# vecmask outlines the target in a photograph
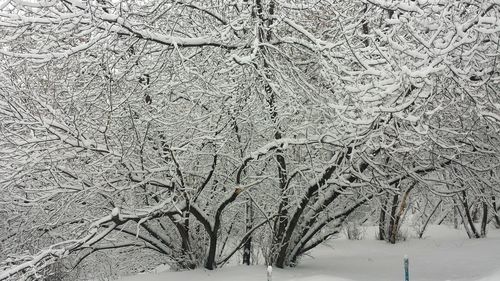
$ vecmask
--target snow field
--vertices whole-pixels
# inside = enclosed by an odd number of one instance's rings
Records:
[[[376,229],[372,227],[365,229],[364,240],[348,240],[342,237],[332,240],[327,244],[316,249],[308,256],[303,257],[298,266],[294,268],[283,269],[273,268],[272,281],[394,281],[403,280],[403,258],[405,254],[409,256],[410,262],[410,281],[500,281],[500,230],[490,229],[486,239],[469,240],[462,229],[456,230],[447,226],[431,226],[422,239],[410,238],[406,241],[392,245],[382,241],[374,240]],[[201,269],[181,272],[164,272],[156,274],[150,273],[135,276],[123,277],[120,281],[251,281],[266,281],[266,266],[229,266],[213,271]]]

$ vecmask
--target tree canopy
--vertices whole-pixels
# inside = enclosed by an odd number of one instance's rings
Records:
[[[107,249],[120,256],[120,249],[151,253],[178,268],[221,267],[244,247],[259,248],[267,263],[283,267],[295,265],[302,255],[339,232],[343,224],[368,205],[383,208],[390,194],[403,213],[407,196],[415,186],[420,198],[461,198],[494,205],[498,170],[500,116],[499,71],[500,1],[477,1],[427,0],[409,1],[364,0],[360,1],[219,0],[109,1],[48,0],[28,1],[3,0],[0,4],[0,213],[0,234],[0,279],[30,280],[44,277],[58,259],[69,260],[73,268],[93,254]]]

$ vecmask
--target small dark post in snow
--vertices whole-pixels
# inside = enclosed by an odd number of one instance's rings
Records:
[[[404,279],[405,281],[409,281],[409,260],[407,255],[405,255],[404,258],[404,274],[405,278]]]
[[[272,267],[270,264],[267,268],[267,281],[272,281]]]

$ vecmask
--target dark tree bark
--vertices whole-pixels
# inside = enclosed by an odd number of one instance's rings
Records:
[[[392,226],[392,230],[390,233],[390,243],[395,244],[396,241],[399,228],[399,225],[405,213],[408,203],[409,194],[416,184],[417,183],[413,183],[404,193],[402,197],[399,210],[394,219],[394,225]]]
[[[396,216],[397,209],[399,200],[399,195],[397,194],[396,193],[393,197],[392,201],[390,218],[388,227],[387,236],[388,241],[391,242],[390,239],[391,236],[392,238],[392,232],[393,234],[395,224]]]
[[[498,209],[496,205],[496,198],[493,194],[492,199],[493,214],[495,221],[495,226],[496,228],[500,228],[500,217],[498,215]]]
[[[311,198],[318,190],[322,186],[323,186],[333,173],[336,169],[338,167],[334,165],[327,168],[324,172],[322,176],[317,183],[309,187],[307,192],[303,197],[294,213],[292,218],[289,223],[284,234],[284,238],[278,253],[277,259],[275,263],[278,268],[284,268],[287,255],[287,252],[291,237],[298,224],[299,220]]]
[[[467,221],[470,228],[472,237],[470,238],[480,238],[480,236],[478,233],[473,221],[472,216],[470,212],[466,191],[462,191],[462,202]]]
[[[289,222],[288,213],[288,195],[286,190],[288,179],[287,165],[283,153],[283,149],[277,149],[275,157],[277,164],[279,184],[279,189],[281,190],[280,203],[278,209],[278,216],[274,224],[274,228],[273,245],[278,245],[278,248],[280,248],[282,244],[286,243],[284,235]],[[259,48],[261,48],[263,55],[263,72],[262,79],[264,83],[264,90],[266,94],[266,101],[269,107],[270,117],[275,126],[274,138],[278,140],[283,138],[282,130],[279,124],[277,107],[276,104],[276,93],[268,82],[272,77],[270,65],[266,56],[269,52],[264,45]],[[275,5],[274,1],[270,1],[267,8],[266,15],[264,13],[264,5],[261,0],[256,0],[255,3],[256,14],[254,15],[258,18],[260,26],[258,35],[260,42],[269,42],[272,38],[272,34],[269,29],[272,25],[274,21]],[[279,249],[273,249],[271,251],[279,251]]]
[[[245,227],[247,234],[253,227],[253,206],[252,201],[249,196],[245,205],[245,210],[246,218]],[[244,243],[243,248],[243,264],[250,265],[251,263],[252,239],[251,235]],[[244,149],[244,144],[243,144],[240,132],[239,127],[236,121],[236,118],[233,117],[233,125],[236,135],[238,142],[240,145],[240,156],[243,160],[245,154]]]
[[[385,234],[386,226],[386,212],[388,200],[387,196],[384,196],[383,200],[381,204],[381,208],[379,218],[379,227],[378,240],[385,240],[386,238],[386,232]]]
[[[478,223],[479,221],[479,207],[474,204],[471,206],[470,206],[472,218],[472,220],[474,223]]]
[[[210,234],[209,232],[209,250],[207,259],[205,263],[205,268],[211,270],[215,269],[216,267],[215,259],[216,255],[217,241],[217,236],[213,230]]]
[[[435,213],[442,202],[442,200],[440,200],[433,209],[431,213],[426,220],[424,224],[420,230],[418,234],[419,238],[423,238],[422,237],[431,219]]]
[[[250,236],[245,242],[243,249],[243,264],[248,265],[252,264],[251,263],[251,259],[252,241],[252,237]],[[253,227],[253,208],[252,203],[250,199],[248,199],[246,203],[246,232],[249,232]]]
[[[456,206],[456,203],[453,209],[453,218],[454,228],[457,229],[458,229],[458,214],[459,216],[458,211],[458,206]]]
[[[481,237],[484,238],[485,238],[487,233],[486,232],[486,228],[488,221],[488,207],[487,203],[483,201],[482,204],[482,210],[483,210],[481,226]]]
[[[365,14],[364,16],[363,14],[362,27],[363,34],[368,35],[369,33],[369,26],[368,21]],[[364,15],[368,10],[368,4],[364,4],[364,6],[362,12]],[[369,42],[370,42],[369,38],[366,38],[364,41],[364,43],[365,47],[369,47]]]

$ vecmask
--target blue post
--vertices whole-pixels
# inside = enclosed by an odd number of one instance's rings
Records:
[[[404,258],[404,273],[405,279],[403,280],[408,281],[409,281],[409,260],[407,255],[405,255]]]

